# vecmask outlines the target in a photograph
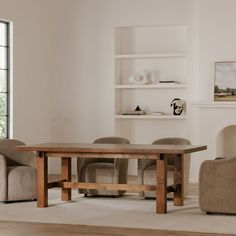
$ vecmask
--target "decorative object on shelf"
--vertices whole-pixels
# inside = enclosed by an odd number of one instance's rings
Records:
[[[122,114],[124,115],[145,115],[145,111],[144,111],[138,106],[137,106],[134,111],[127,111]]]
[[[162,85],[167,84],[181,84],[181,82],[173,80],[159,80],[158,83],[160,84],[164,84]]]
[[[215,75],[214,94],[214,101],[236,101],[236,61],[228,61],[224,62],[216,62],[215,65]]]
[[[147,70],[144,70],[139,73],[132,74],[129,78],[129,80],[128,78],[130,84],[150,84],[152,82],[151,79],[151,72]]]
[[[170,106],[171,107],[173,107],[173,114],[176,115],[181,115],[182,111],[183,113],[184,105],[184,101],[183,101],[179,98],[174,98],[171,103]]]
[[[160,80],[159,83],[177,83],[177,81],[171,80]]]
[[[135,109],[135,111],[142,111],[140,107],[139,108],[139,104]]]

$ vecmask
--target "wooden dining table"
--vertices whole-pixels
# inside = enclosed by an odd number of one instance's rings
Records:
[[[35,151],[37,160],[37,207],[43,208],[48,206],[48,189],[55,187],[61,187],[61,200],[66,201],[71,201],[71,189],[92,189],[115,190],[140,191],[156,191],[156,213],[167,213],[167,192],[174,192],[174,197],[173,201],[175,206],[183,206],[184,202],[184,155],[208,149],[203,145],[157,145],[135,144],[117,144],[73,143],[44,143],[42,144],[15,146],[15,150],[22,151]],[[137,159],[152,159],[156,160],[156,181],[156,185],[132,184],[92,183],[71,182],[71,158],[114,158]],[[48,182],[48,158],[61,158],[61,179],[53,182]],[[165,154],[175,154],[176,156],[174,160],[174,178],[173,185],[167,187],[167,158]]]

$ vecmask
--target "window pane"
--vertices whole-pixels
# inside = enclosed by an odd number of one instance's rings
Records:
[[[7,138],[9,133],[8,131],[9,127],[9,118],[8,120],[9,114],[8,115],[9,110],[9,102],[8,104],[9,98],[9,93],[8,89],[9,81],[9,50],[9,23],[2,20],[0,20],[0,138]]]
[[[0,23],[0,45],[5,46],[7,46],[7,24],[3,23]]]
[[[0,116],[6,115],[7,113],[7,94],[5,93],[0,93]]]
[[[7,48],[3,47],[0,46],[0,69],[7,69]]]
[[[7,117],[5,116],[0,116],[0,138],[5,138],[7,135]]]
[[[7,73],[9,73],[5,70],[0,70],[0,92],[7,92]]]

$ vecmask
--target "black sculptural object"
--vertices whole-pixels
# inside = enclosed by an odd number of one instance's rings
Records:
[[[174,98],[171,103],[170,106],[171,107],[173,107],[173,114],[176,115],[181,115],[182,111],[183,113],[184,106],[184,102],[179,98]]]

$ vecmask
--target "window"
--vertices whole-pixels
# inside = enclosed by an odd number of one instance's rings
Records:
[[[9,61],[10,63],[9,57],[10,53],[9,52],[9,23],[4,21],[0,21],[0,138],[8,138],[9,136],[9,82],[10,78]]]

